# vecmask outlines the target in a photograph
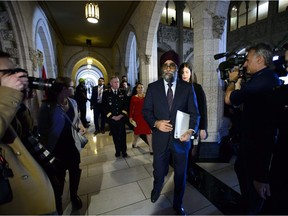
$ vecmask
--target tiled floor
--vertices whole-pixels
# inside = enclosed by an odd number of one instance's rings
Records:
[[[149,155],[148,145],[140,139],[138,141],[139,148],[131,148],[133,133],[131,130],[127,130],[127,136],[128,158],[114,158],[115,151],[112,139],[108,132],[104,134],[93,135],[94,129],[92,125],[88,130],[89,143],[81,152],[81,163],[82,173],[81,180],[78,192],[83,202],[83,208],[78,211],[73,211],[69,199],[68,184],[69,186],[68,177],[65,186],[65,192],[63,196],[64,214],[99,215],[173,215],[172,203],[173,195],[173,169],[171,168],[166,180],[159,200],[153,204],[150,200],[153,179],[152,170],[152,166],[153,156]],[[189,215],[222,215],[223,213],[218,209],[195,188],[189,183],[187,183],[184,199],[184,207]],[[198,165],[237,191],[239,191],[237,179],[233,169],[233,160],[229,163],[198,163]]]

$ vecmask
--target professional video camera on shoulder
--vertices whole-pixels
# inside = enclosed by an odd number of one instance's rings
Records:
[[[28,76],[28,77],[29,83],[29,88],[31,89],[42,90],[46,90],[50,88],[54,84],[55,80],[56,79],[51,78],[47,79],[39,78],[31,76]],[[28,72],[27,71],[21,68],[17,68],[13,69],[9,69],[1,70],[2,73],[7,74],[12,74],[16,73],[21,72],[27,73],[27,76],[28,74]]]
[[[233,69],[237,68],[237,69],[239,73],[239,77],[245,78],[245,69],[243,66],[246,60],[246,54],[239,54],[234,52],[232,53],[224,52],[226,53],[221,53],[214,55],[214,59],[217,60],[225,57],[229,58],[225,61],[220,63],[217,70],[218,71],[220,72],[220,78],[223,80],[228,80],[229,78],[229,71],[230,73]]]

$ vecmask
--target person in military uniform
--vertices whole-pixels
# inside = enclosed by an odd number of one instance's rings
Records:
[[[128,104],[127,97],[125,91],[119,88],[120,83],[118,76],[113,76],[110,81],[111,88],[107,89],[103,92],[102,101],[105,107],[106,115],[111,131],[116,152],[115,155],[116,157],[120,157],[120,152],[124,158],[127,157],[126,133],[125,126],[126,121],[128,118],[127,112],[128,108]]]

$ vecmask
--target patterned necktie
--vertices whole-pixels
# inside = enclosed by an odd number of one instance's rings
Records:
[[[103,87],[99,87],[98,90],[98,98],[97,99],[98,103],[102,103],[102,99]]]
[[[169,110],[171,110],[173,99],[173,93],[172,88],[171,88],[173,84],[172,83],[168,83],[167,97],[169,108]]]

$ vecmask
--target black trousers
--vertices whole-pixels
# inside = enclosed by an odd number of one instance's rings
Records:
[[[53,174],[51,173],[49,176],[54,192],[55,199],[56,203],[56,207],[59,214],[63,213],[62,212],[62,198],[64,187],[65,182],[66,170],[68,170],[69,174],[69,184],[70,196],[71,200],[76,198],[77,197],[77,193],[80,181],[81,174],[81,170],[79,167],[80,155],[80,154],[76,156],[78,157],[79,155],[79,158],[78,158],[74,160],[70,160],[70,162],[60,161],[57,164],[57,172]]]
[[[259,214],[262,210],[264,203],[264,199],[261,198],[257,192],[253,184],[253,172],[251,169],[251,159],[250,161],[248,157],[243,157],[245,156],[238,155],[234,167],[238,180],[240,188],[241,194],[242,208],[244,212],[242,213],[246,214],[253,215]]]
[[[109,122],[110,130],[112,134],[113,140],[115,147],[115,149],[117,154],[122,152],[122,154],[125,154],[127,150],[126,137],[126,131],[125,126],[126,122],[125,118],[120,119],[122,120],[117,121],[110,119]]]
[[[168,148],[165,151],[159,154],[154,152],[153,165],[153,174],[154,178],[153,189],[158,192],[160,193],[162,189],[164,181],[165,176],[167,175],[169,170],[169,166],[170,156],[172,156],[172,160],[174,171],[174,191],[173,206],[177,208],[182,207],[183,198],[185,190],[186,182],[186,173],[188,157],[188,151],[181,153],[176,152]]]
[[[82,103],[84,104],[78,104],[78,108],[80,113],[80,119],[82,123],[82,124],[86,125],[84,124],[87,124],[86,113],[86,103]]]
[[[106,117],[104,108],[103,104],[97,104],[97,106],[94,106],[93,109],[94,118],[95,130],[97,131],[104,130],[105,128]],[[99,125],[99,116],[100,118],[100,128]]]

